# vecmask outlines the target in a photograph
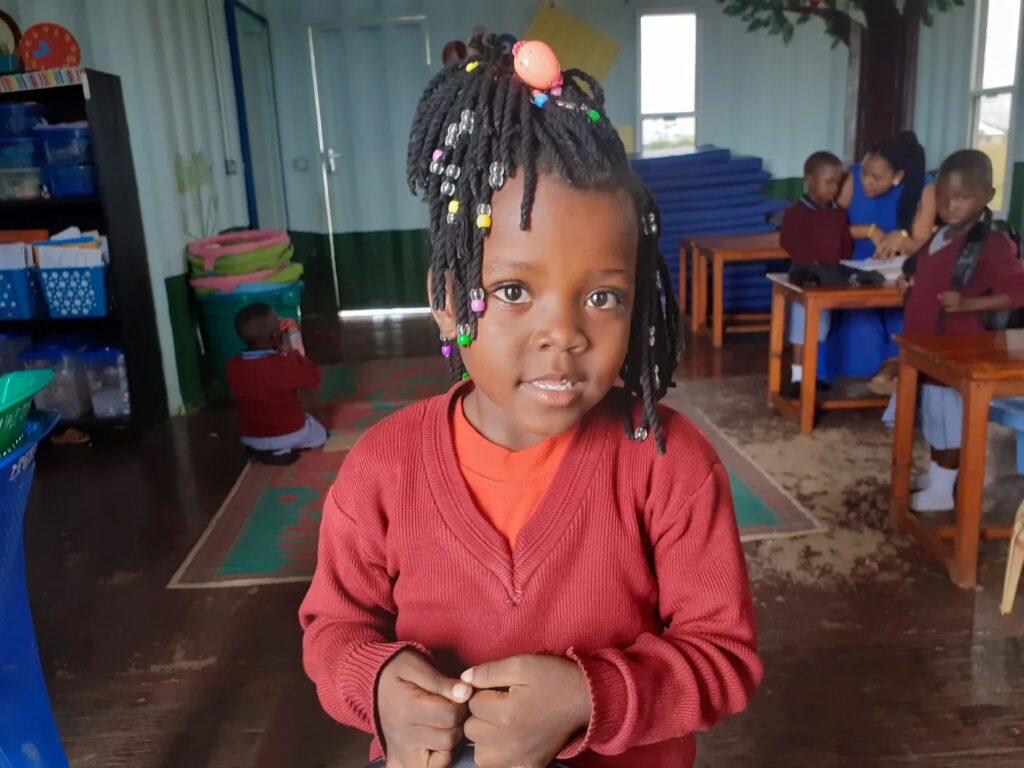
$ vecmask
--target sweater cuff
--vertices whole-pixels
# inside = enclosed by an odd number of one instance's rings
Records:
[[[423,646],[412,642],[369,642],[347,647],[343,663],[340,666],[338,685],[346,698],[357,703],[357,709],[362,710],[366,721],[372,728],[371,733],[382,750],[386,749],[376,705],[377,689],[378,680],[383,669],[401,651],[409,649],[415,650],[426,656],[430,655]]]
[[[591,719],[586,732],[569,743],[557,759],[572,759],[585,751],[594,749],[595,745],[607,746],[619,736],[628,708],[629,694],[627,685],[621,671],[615,665],[600,659],[582,657],[571,647],[565,655],[577,664],[586,677],[591,704]]]

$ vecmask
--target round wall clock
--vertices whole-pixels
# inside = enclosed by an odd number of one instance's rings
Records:
[[[26,70],[34,71],[78,66],[81,61],[81,51],[77,41],[67,29],[54,23],[41,23],[28,28],[22,37],[18,48],[18,52]]]

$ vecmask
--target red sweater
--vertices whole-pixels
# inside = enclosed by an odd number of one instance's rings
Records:
[[[661,409],[668,454],[659,458],[651,441],[633,442],[623,437],[621,391],[617,390],[585,417],[542,502],[520,533],[515,552],[474,506],[454,454],[450,417],[455,390],[408,408],[371,429],[348,455],[324,508],[317,571],[299,613],[304,634],[304,665],[325,710],[339,722],[375,734],[372,758],[382,753],[375,718],[375,686],[381,668],[400,650],[409,646],[430,654],[439,670],[456,677],[470,666],[519,654],[550,653],[578,662],[589,683],[594,713],[587,733],[569,745],[561,757],[575,766],[637,768],[692,766],[695,750],[694,733],[745,707],[762,676],[747,576],[726,472],[704,437],[679,413]]]
[[[780,235],[780,244],[790,257],[793,265],[804,265],[812,263],[835,264],[851,258],[852,246],[847,212],[840,207],[819,208],[805,196],[785,210]]]
[[[926,243],[917,254],[912,288],[908,294],[904,311],[904,334],[934,334],[939,332],[940,305],[938,295],[950,289],[955,263],[964,246],[967,236],[965,232],[933,254],[929,253],[931,243]],[[1014,306],[1024,306],[1024,267],[1019,260],[1016,245],[1001,232],[991,232],[987,238],[980,253],[976,270],[968,284],[961,292],[964,297],[978,297],[988,295],[1009,295]],[[978,334],[986,331],[980,312],[947,313],[944,333],[950,335]]]
[[[274,437],[295,433],[305,425],[305,417],[297,390],[313,390],[319,386],[321,379],[318,367],[303,355],[295,351],[284,354],[266,351],[270,353],[257,357],[247,357],[247,352],[229,359],[226,375],[228,390],[237,402],[241,436],[253,438]]]

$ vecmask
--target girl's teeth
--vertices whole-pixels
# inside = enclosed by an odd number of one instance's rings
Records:
[[[539,381],[530,382],[535,386],[543,390],[556,391],[566,391],[572,388],[572,381],[564,380],[560,382]]]

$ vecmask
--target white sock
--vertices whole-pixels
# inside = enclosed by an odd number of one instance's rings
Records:
[[[955,501],[953,493],[959,470],[942,468],[933,462],[929,469],[930,482],[927,487],[912,495],[910,503],[911,509],[922,512],[951,510],[955,508]]]
[[[912,478],[911,488],[916,491],[920,491],[929,487],[932,483],[934,474],[936,469],[941,469],[933,460],[926,471]]]
[[[796,364],[791,364],[791,382],[796,383],[802,381],[802,365]]]

